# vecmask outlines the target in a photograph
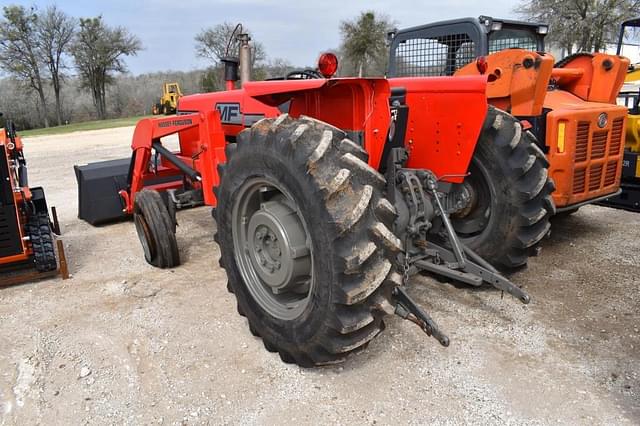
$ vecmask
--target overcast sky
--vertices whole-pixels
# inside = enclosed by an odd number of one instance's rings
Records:
[[[314,64],[321,51],[340,46],[339,24],[342,20],[355,18],[361,11],[368,10],[386,14],[401,28],[455,17],[487,15],[506,18],[513,17],[513,9],[519,0],[496,0],[479,2],[471,0],[428,1],[408,0],[395,1],[391,0],[354,1],[344,0],[294,1],[225,0],[118,0],[96,1],[89,0],[27,1],[20,0],[12,1],[1,0],[0,5],[17,4],[42,8],[54,3],[67,13],[76,17],[88,17],[102,15],[107,24],[125,26],[142,40],[144,48],[136,57],[127,58],[128,69],[134,74],[164,70],[189,70],[205,66],[206,62],[196,57],[194,51],[194,37],[200,30],[225,21],[233,23],[241,22],[252,31],[254,38],[263,43],[270,58],[283,57],[293,64],[299,66]]]

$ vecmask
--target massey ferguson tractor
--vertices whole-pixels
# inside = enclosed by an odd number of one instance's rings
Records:
[[[0,128],[0,285],[23,282],[27,279],[48,276],[58,270],[51,222],[43,189],[39,187],[29,188],[27,178],[27,170],[21,139],[16,133],[14,124],[8,119],[5,128]],[[22,267],[33,267],[37,274],[7,274],[16,270],[26,269]]]
[[[217,225],[214,238],[220,248],[220,266],[226,270],[229,290],[236,296],[238,312],[247,318],[250,330],[285,361],[310,366],[339,362],[362,348],[384,329],[384,317],[394,313],[419,325],[423,331],[448,347],[449,339],[407,293],[408,277],[421,271],[473,286],[489,284],[527,304],[530,296],[499,273],[493,265],[521,265],[549,230],[549,218],[554,212],[545,156],[517,118],[486,103],[487,76],[388,79],[378,78],[332,78],[338,67],[336,56],[323,53],[315,70],[302,70],[279,80],[257,82],[245,81],[237,89],[238,59],[225,58],[226,91],[181,97],[176,116],[146,119],[137,124],[132,141],[133,154],[128,166],[112,163],[78,167],[81,217],[96,223],[132,214],[147,263],[169,269],[181,263],[176,238],[176,209],[202,204],[211,206]],[[91,198],[91,194],[121,185],[119,195]],[[480,190],[469,184],[480,174],[490,182]],[[179,150],[169,150],[166,136],[178,136]],[[83,217],[83,206],[93,205],[90,217]]]
[[[389,77],[456,76],[484,76],[488,79],[487,94],[490,104],[516,117],[529,138],[544,154],[549,164],[549,175],[555,183],[553,201],[558,212],[573,213],[584,204],[593,203],[619,193],[621,176],[627,108],[616,105],[616,98],[624,81],[629,61],[624,57],[599,53],[577,53],[554,64],[554,58],[544,51],[544,39],[548,29],[548,25],[498,19],[483,16],[439,22],[406,29],[391,34]],[[491,187],[491,179],[487,179],[475,161],[471,162],[469,186],[474,193]],[[452,220],[454,228],[465,241],[468,220],[459,220],[454,216]]]

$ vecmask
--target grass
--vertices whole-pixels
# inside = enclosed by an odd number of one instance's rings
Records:
[[[148,116],[137,116],[133,117],[103,120],[90,121],[53,127],[21,131],[18,131],[18,134],[23,137],[29,137],[51,135],[55,135],[81,131],[105,129],[129,126],[133,126],[141,119]]]

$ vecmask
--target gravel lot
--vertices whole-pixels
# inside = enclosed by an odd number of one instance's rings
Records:
[[[528,307],[491,289],[456,288],[421,276],[413,278],[410,291],[450,335],[452,345],[445,350],[411,323],[391,317],[386,331],[363,352],[339,366],[307,370],[284,364],[249,333],[245,319],[236,314],[234,298],[225,289],[225,274],[217,265],[219,250],[212,237],[215,226],[207,207],[180,212],[178,234],[184,265],[172,271],[155,270],[145,263],[131,222],[95,228],[77,219],[77,194],[72,165],[127,156],[133,127],[27,139],[26,151],[32,185],[44,185],[50,204],[58,208],[72,274],[69,281],[53,280],[0,289],[0,424],[300,424],[323,423],[358,424],[492,423],[507,424],[640,424],[640,215],[601,207],[585,207],[573,216],[555,221],[552,236],[527,269],[511,277],[531,293],[533,301]]]

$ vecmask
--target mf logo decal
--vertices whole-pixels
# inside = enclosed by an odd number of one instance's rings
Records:
[[[220,113],[221,117],[221,122],[224,124],[233,124],[242,125],[242,115],[240,111],[240,103],[217,103],[216,107]]]

